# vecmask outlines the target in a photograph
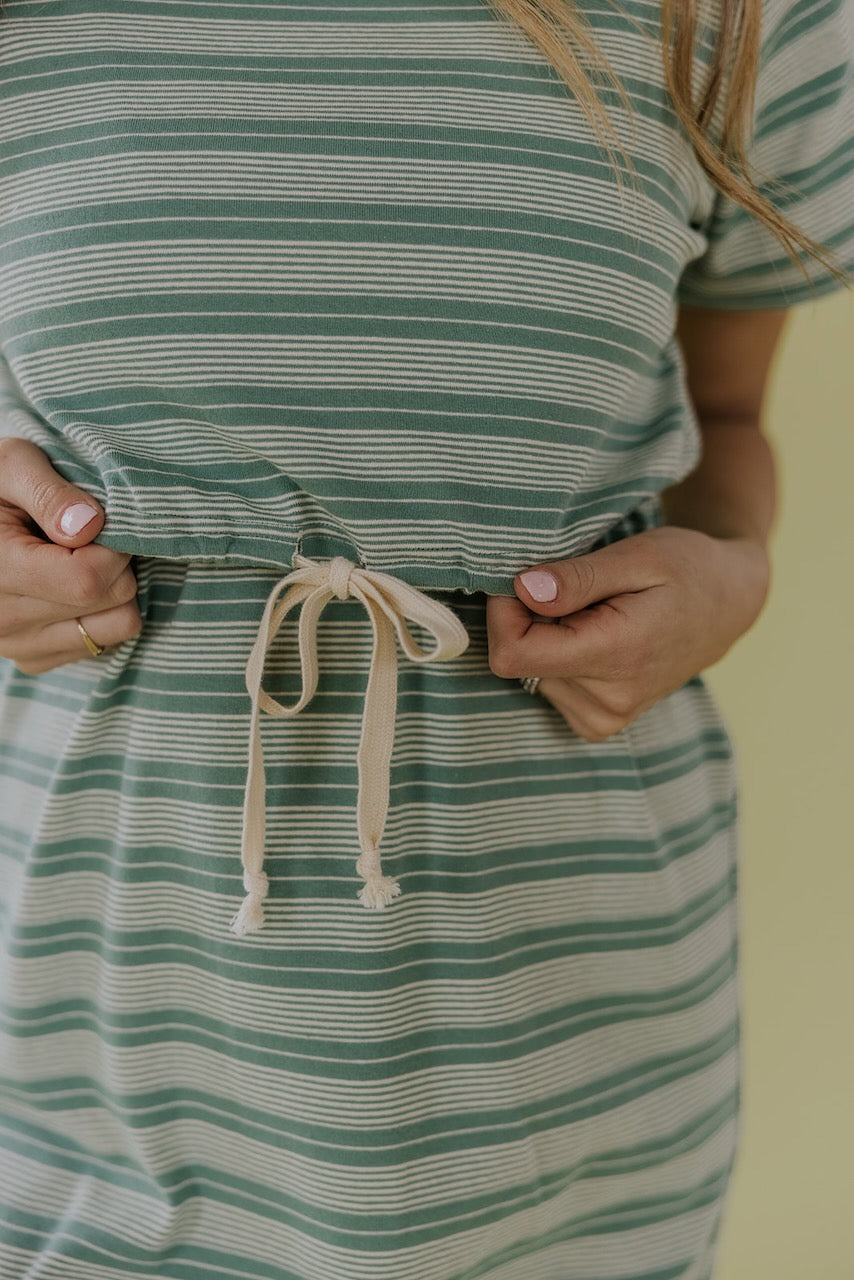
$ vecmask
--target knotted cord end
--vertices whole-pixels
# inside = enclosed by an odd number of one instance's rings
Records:
[[[365,908],[378,910],[387,907],[401,892],[400,886],[397,880],[382,874],[379,850],[367,850],[361,855],[356,864],[356,869],[366,882],[357,895]]]
[[[389,906],[394,898],[399,896],[401,892],[399,883],[392,877],[379,876],[370,878],[358,894],[359,899],[366,908],[379,910]]]
[[[265,919],[263,904],[269,892],[269,880],[264,871],[252,874],[248,873],[244,874],[244,884],[247,894],[239,910],[230,923],[231,930],[238,936],[243,936],[247,933],[258,931],[263,927]]]

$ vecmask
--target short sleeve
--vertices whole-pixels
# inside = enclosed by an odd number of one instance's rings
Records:
[[[766,0],[753,146],[749,157],[757,187],[809,237],[832,250],[839,266],[854,278],[854,0]],[[706,250],[685,268],[677,289],[677,301],[690,306],[718,308],[781,308],[820,297],[843,286],[823,265],[801,252],[811,283],[767,227],[719,191],[705,227]],[[785,183],[783,194],[773,184]]]

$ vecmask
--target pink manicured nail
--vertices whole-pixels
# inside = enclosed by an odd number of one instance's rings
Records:
[[[71,537],[78,533],[99,514],[96,509],[84,503],[78,503],[68,507],[62,515],[59,523],[62,531],[65,535]]]
[[[547,571],[533,570],[520,574],[520,579],[526,589],[533,599],[539,602],[551,602],[557,599],[559,588],[559,584],[553,575]]]

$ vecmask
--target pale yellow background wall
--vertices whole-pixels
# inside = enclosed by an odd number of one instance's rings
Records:
[[[783,501],[774,540],[775,581],[767,609],[752,631],[707,676],[722,705],[736,746],[742,782],[741,915],[745,1071],[741,1157],[729,1197],[717,1280],[854,1280],[854,790],[854,296],[844,293],[791,310],[766,400],[765,425],[777,451]]]

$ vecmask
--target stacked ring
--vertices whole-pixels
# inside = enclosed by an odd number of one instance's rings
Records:
[[[520,683],[525,691],[532,695],[536,694],[542,677],[528,677],[520,679]]]

